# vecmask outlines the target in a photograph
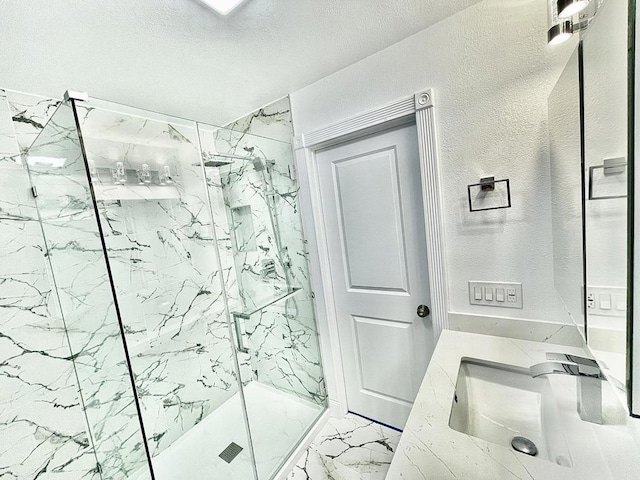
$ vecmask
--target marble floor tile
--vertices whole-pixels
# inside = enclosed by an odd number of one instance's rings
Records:
[[[359,472],[343,465],[329,458],[318,453],[311,448],[306,451],[301,459],[295,467],[292,473],[289,475],[288,480],[361,480],[361,476]]]
[[[331,418],[327,424],[305,453],[289,476],[287,480],[384,480],[399,441],[401,433],[352,414],[348,415],[341,419]]]

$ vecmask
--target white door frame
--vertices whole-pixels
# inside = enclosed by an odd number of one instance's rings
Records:
[[[415,123],[418,136],[423,204],[425,220],[431,301],[431,318],[433,322],[434,342],[438,340],[441,331],[448,328],[448,305],[443,222],[440,191],[440,182],[436,141],[434,102],[434,93],[432,89],[426,89],[414,95],[323,128],[293,137],[300,187],[300,206],[310,254],[311,282],[315,297],[323,364],[331,408],[338,416],[347,413],[347,397],[339,341],[337,317],[331,277],[326,233],[321,203],[316,158],[317,151],[337,144],[408,123]]]

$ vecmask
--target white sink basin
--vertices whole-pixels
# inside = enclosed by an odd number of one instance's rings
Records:
[[[564,466],[571,466],[571,459],[560,421],[558,412],[548,379],[543,377],[532,378],[529,369],[462,357],[449,422],[451,428],[458,431],[510,449],[512,440],[516,436],[525,437],[534,443],[539,451],[535,457]],[[517,455],[526,455],[517,451]]]

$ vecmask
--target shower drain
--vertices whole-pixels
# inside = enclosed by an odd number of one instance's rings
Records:
[[[225,462],[230,463],[238,456],[243,449],[242,447],[233,442],[232,442],[220,453],[219,457],[223,459]]]

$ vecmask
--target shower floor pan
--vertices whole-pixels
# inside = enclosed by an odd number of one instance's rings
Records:
[[[249,449],[242,414],[240,397],[237,393],[152,460],[156,480],[210,480],[214,478],[233,480],[247,480],[252,471]],[[293,449],[323,411],[322,407],[254,381],[248,384],[244,389],[259,475],[260,480],[267,480],[275,474],[285,457]],[[229,464],[218,456],[233,442],[243,448]]]

